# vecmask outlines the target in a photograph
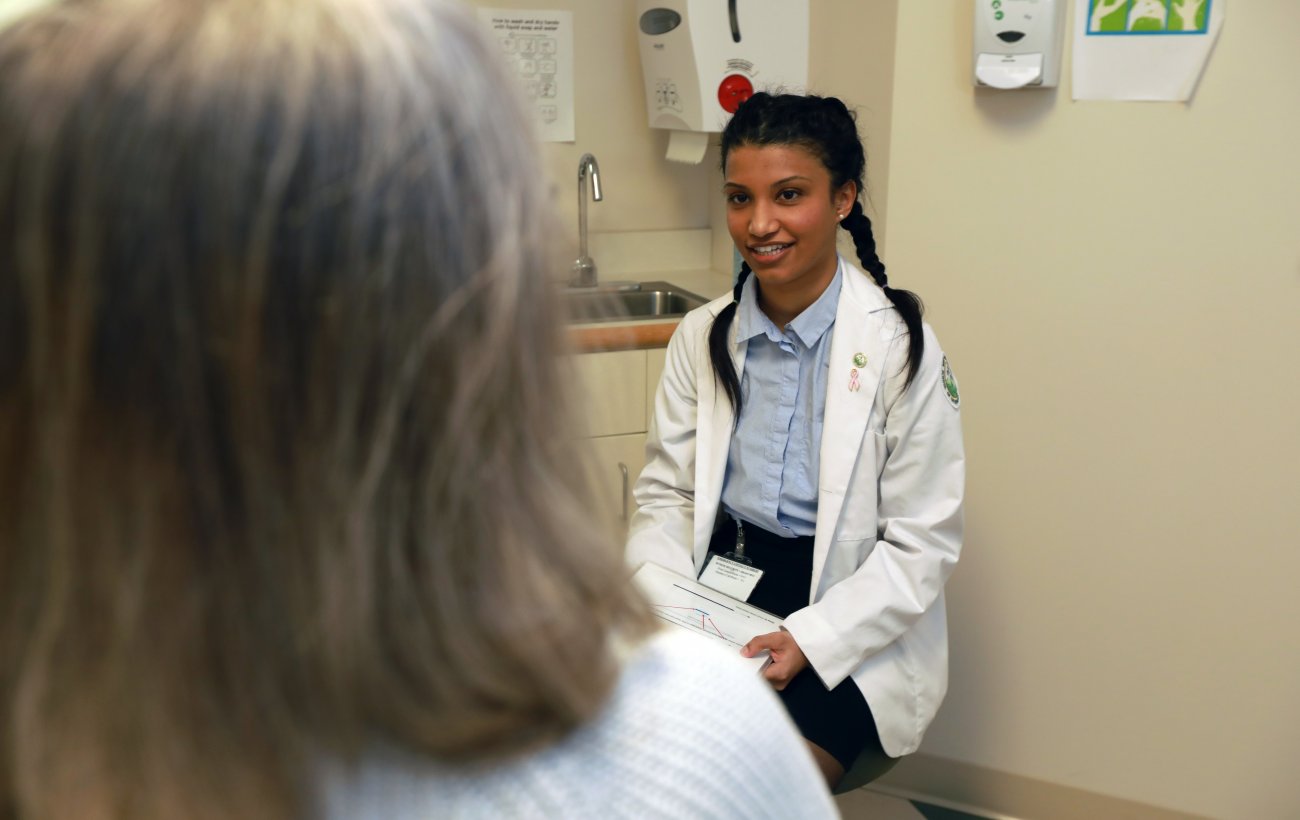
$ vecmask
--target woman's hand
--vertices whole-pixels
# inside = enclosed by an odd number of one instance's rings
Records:
[[[807,659],[790,633],[784,630],[757,636],[740,649],[743,657],[751,657],[765,650],[770,651],[772,662],[763,669],[763,675],[777,691],[783,690],[793,678],[808,665]]]

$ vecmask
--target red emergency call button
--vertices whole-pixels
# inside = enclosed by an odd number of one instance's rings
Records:
[[[719,104],[727,113],[734,113],[742,103],[753,95],[754,89],[749,79],[743,75],[733,74],[724,78],[720,84],[717,92]]]

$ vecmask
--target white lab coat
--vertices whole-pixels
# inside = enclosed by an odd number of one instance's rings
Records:
[[[964,459],[959,410],[947,394],[942,377],[944,355],[930,327],[925,326],[925,352],[912,385],[904,392],[907,329],[885,294],[865,273],[841,258],[844,275],[831,344],[823,425],[810,605],[791,614],[784,623],[828,689],[851,676],[872,708],[884,750],[894,757],[915,751],[947,689],[947,634],[943,587],[959,556],[963,529]],[[630,524],[628,560],[634,567],[649,559],[691,577],[702,569],[717,516],[735,415],[710,366],[707,339],[712,320],[731,299],[729,294],[685,316],[670,341],[647,444],[647,463],[634,489],[639,507]],[[743,372],[744,349],[737,344],[732,324],[732,353],[738,373]],[[850,373],[860,352],[867,364],[857,367],[860,390],[850,390]]]

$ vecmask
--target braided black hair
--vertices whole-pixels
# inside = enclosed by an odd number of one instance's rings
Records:
[[[851,180],[859,193],[864,189],[865,153],[857,131],[855,116],[839,98],[808,95],[775,95],[759,91],[739,107],[721,135],[721,155],[724,172],[729,152],[736,147],[777,145],[802,147],[818,158],[830,174],[832,192]],[[916,293],[889,287],[885,266],[878,256],[871,222],[857,199],[840,225],[851,234],[861,264],[883,290],[902,318],[909,332],[906,387],[911,384],[924,351],[922,324],[923,305]],[[745,280],[752,273],[747,263],[743,263],[730,303],[717,315],[709,333],[710,358],[716,375],[738,416],[741,407],[740,382],[729,352],[729,332]]]

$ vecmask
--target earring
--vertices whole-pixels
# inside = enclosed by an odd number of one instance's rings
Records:
[[[839,221],[842,221],[846,216],[847,215],[843,213],[839,213],[837,217]]]

